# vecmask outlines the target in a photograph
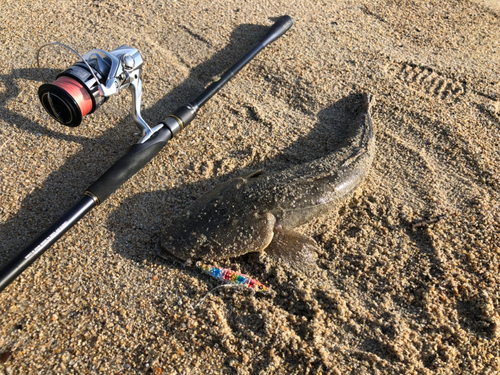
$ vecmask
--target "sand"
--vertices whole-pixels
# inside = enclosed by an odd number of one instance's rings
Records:
[[[0,295],[0,370],[6,374],[95,373],[212,374],[492,374],[500,372],[500,198],[500,13],[498,2],[442,1],[196,1],[2,1],[1,32],[0,169],[0,264],[4,264],[75,203],[90,184],[139,139],[130,114],[131,98],[127,92],[113,98],[75,129],[60,126],[43,111],[36,94],[41,81],[34,58],[39,45],[60,40],[83,53],[93,48],[111,50],[125,43],[139,49],[144,59],[143,116],[153,126],[178,106],[187,103],[259,39],[277,16],[288,14],[296,21],[292,29],[258,56],[202,109],[193,123],[169,143],[156,158],[99,207],[86,216]],[[371,172],[359,191],[345,206],[298,229],[315,239],[322,249],[316,274],[308,275],[269,264],[264,257],[248,255],[218,263],[250,275],[272,288],[272,294],[262,295],[224,288],[207,297],[198,309],[191,308],[219,282],[193,268],[158,257],[160,230],[174,218],[182,217],[193,200],[223,181],[259,169],[278,171],[334,151],[343,125],[336,115],[343,109],[343,99],[357,92],[371,92],[377,100],[372,112],[378,148]],[[49,75],[75,60],[66,51],[43,49],[43,71]]]

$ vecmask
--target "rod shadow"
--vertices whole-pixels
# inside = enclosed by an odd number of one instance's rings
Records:
[[[38,187],[22,201],[21,206],[17,214],[3,223],[0,229],[0,265],[4,265],[17,253],[69,209],[68,202],[77,202],[81,197],[84,190],[92,183],[108,168],[125,153],[126,148],[139,140],[133,134],[136,127],[129,113],[116,126],[96,138],[88,138],[74,134],[54,131],[47,128],[42,122],[34,121],[22,114],[13,112],[4,105],[0,107],[0,118],[10,125],[37,136],[47,136],[65,142],[74,142],[81,145],[81,150],[70,157],[61,167],[50,174],[42,185]],[[151,107],[142,111],[142,115],[147,121],[151,120],[152,115],[160,112],[166,115],[181,105],[196,97],[214,76],[224,71],[242,55],[242,46],[248,46],[248,49],[266,33],[268,28],[259,25],[243,24],[232,32],[229,44],[206,61],[193,68],[187,78]],[[7,103],[10,99],[20,96],[21,90],[15,79],[22,78],[43,83],[39,73],[36,68],[14,69],[10,74],[0,76],[8,89],[0,97],[0,103]],[[47,69],[43,70],[45,77],[55,75],[54,70]],[[69,181],[78,181],[78,183],[68,184]],[[81,170],[82,164],[88,167]],[[106,106],[112,105],[111,101]],[[91,117],[86,120],[91,121]]]

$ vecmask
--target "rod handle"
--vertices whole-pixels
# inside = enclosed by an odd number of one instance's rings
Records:
[[[166,126],[160,129],[150,138],[146,142],[132,145],[128,150],[126,154],[114,164],[86,190],[86,194],[94,198],[97,204],[101,203],[105,200],[124,183],[134,175],[152,159],[156,155],[160,152],[160,151],[172,137],[172,133]]]

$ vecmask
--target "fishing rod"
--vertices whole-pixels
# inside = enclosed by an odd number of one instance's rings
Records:
[[[37,54],[37,61],[41,49],[50,45],[59,45],[69,49],[79,57],[77,63],[58,75],[54,82],[41,84],[38,92],[41,103],[50,116],[64,125],[72,127],[78,126],[86,115],[95,111],[112,96],[127,88],[132,92],[132,118],[141,131],[141,140],[129,148],[125,155],[114,164],[85,191],[82,198],[70,209],[29,245],[21,251],[6,265],[0,271],[0,292],[4,289],[93,208],[103,203],[110,195],[144,166],[157,154],[162,150],[166,143],[186,127],[196,116],[200,108],[265,47],[283,35],[294,24],[290,16],[282,16],[267,32],[264,37],[218,79],[210,85],[194,100],[178,108],[152,129],[143,119],[140,112],[140,104],[142,92],[142,84],[141,77],[143,61],[139,52],[132,47],[122,46],[110,52],[94,49],[82,56],[70,47],[57,42],[41,46]]]

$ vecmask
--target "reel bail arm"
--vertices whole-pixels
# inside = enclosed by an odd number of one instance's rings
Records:
[[[140,109],[142,96],[142,73],[143,61],[142,57],[137,49],[123,45],[109,53],[101,50],[93,50],[88,52],[84,57],[90,59],[96,54],[109,58],[111,62],[111,66],[105,83],[98,84],[99,93],[104,97],[114,96],[124,89],[128,88],[132,96],[132,117],[141,132],[141,139],[138,143],[144,143],[158,130],[163,126],[159,125],[152,129],[142,118]]]

